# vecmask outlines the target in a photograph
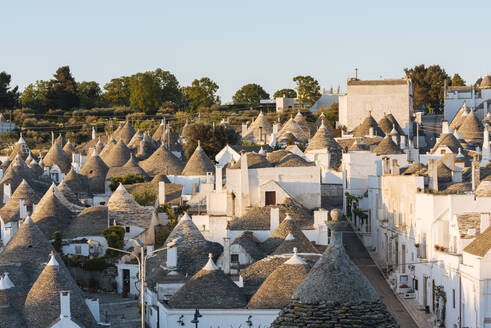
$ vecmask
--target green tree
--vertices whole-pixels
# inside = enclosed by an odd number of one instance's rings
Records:
[[[287,98],[296,98],[297,96],[297,94],[295,90],[293,89],[286,88],[284,89],[278,90],[274,93],[273,97],[274,99],[278,98],[282,98],[284,96]]]
[[[313,105],[321,96],[320,91],[320,87],[318,81],[311,76],[297,76],[292,79],[297,85],[296,90],[297,88],[298,100],[300,105],[309,107]]]
[[[451,86],[465,86],[466,83],[458,73],[455,73],[452,78],[451,82]]]
[[[47,109],[47,100],[46,98],[48,90],[49,81],[38,80],[34,83],[29,84],[25,89],[21,95],[19,100],[23,107],[34,109],[40,111]]]
[[[161,90],[156,78],[149,72],[143,73],[138,73],[130,77],[130,105],[135,108],[140,110],[148,114],[152,113],[158,108],[161,103]]]
[[[106,228],[103,232],[103,235],[106,239],[109,247],[115,248],[118,249],[123,249],[124,245],[124,243],[125,229],[121,226],[117,225]],[[108,255],[110,255],[114,256],[118,254],[116,251],[108,250]]]
[[[101,106],[102,102],[102,91],[98,83],[94,81],[85,81],[77,83],[77,91],[80,101],[80,107],[88,109],[96,107]]]
[[[0,73],[0,109],[10,109],[17,105],[19,97],[18,86],[12,87],[10,86],[11,80],[11,75],[4,71]]]
[[[250,105],[255,104],[259,104],[261,99],[269,99],[270,95],[258,84],[250,83],[252,84],[247,84],[241,87],[235,94],[232,99],[233,99],[234,104],[245,104]]]
[[[183,87],[182,90],[183,96],[188,108],[192,112],[196,112],[199,108],[206,107],[210,107],[216,104],[220,104],[220,98],[216,94],[219,87],[214,81],[207,77],[204,77],[200,79],[196,79],[192,82],[191,86]]]
[[[56,231],[55,233],[54,231],[54,235],[53,248],[59,253],[63,252],[62,251],[62,236],[60,231]]]
[[[120,77],[112,79],[111,81],[104,85],[104,91],[103,97],[107,104],[111,106],[130,106],[130,78],[125,76]]]
[[[48,108],[73,109],[79,105],[79,98],[77,92],[77,85],[74,78],[71,74],[69,66],[63,66],[57,69],[53,79],[49,81],[47,93],[46,97],[47,101]]]
[[[201,123],[195,123],[188,126],[187,130],[186,143],[184,147],[185,156],[189,158],[196,148],[199,140],[201,146],[210,158],[214,158],[219,151],[228,144],[233,145],[238,143],[240,138],[236,131],[232,128],[227,128],[221,125],[213,127],[212,125]]]
[[[181,89],[179,83],[177,79],[173,74],[168,71],[165,71],[159,68],[152,72],[159,86],[160,90],[160,102],[163,103],[167,102],[171,102],[175,104],[180,104],[182,99],[182,94]]]
[[[404,71],[407,77],[411,79],[413,88],[413,107],[416,108],[424,106],[434,113],[440,113],[443,106],[444,81],[446,80],[450,86],[451,81],[445,70],[438,65],[434,65],[426,67],[422,64],[409,69],[405,67]]]

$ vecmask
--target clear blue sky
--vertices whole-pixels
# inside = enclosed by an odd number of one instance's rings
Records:
[[[260,83],[271,95],[277,88],[294,87],[292,76],[312,74],[326,88],[340,84],[344,89],[345,81],[358,66],[361,79],[402,77],[404,68],[418,64],[441,64],[450,75],[458,71],[467,82],[474,82],[480,74],[491,74],[491,48],[488,14],[491,8],[491,1],[349,1],[345,0],[329,1],[248,0],[244,1],[128,1],[92,0],[76,1],[24,1],[2,2],[0,25],[0,71],[6,70],[21,88],[36,80],[49,79],[58,66],[69,65],[77,81],[94,80],[102,85],[112,78],[161,67],[174,73],[183,85],[189,85],[194,78],[207,76],[219,83],[222,102],[230,101],[234,92],[244,84],[253,82]]]

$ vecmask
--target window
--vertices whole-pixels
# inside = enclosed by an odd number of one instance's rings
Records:
[[[126,233],[129,233],[130,232],[130,228],[131,227],[127,226],[125,228]]]
[[[276,192],[274,191],[266,191],[265,194],[265,204],[266,206],[271,205],[276,205]]]
[[[231,254],[231,263],[233,263],[238,264],[239,262],[239,254]]]
[[[418,289],[418,281],[417,279],[413,279],[413,287],[416,292]]]
[[[446,150],[445,152],[445,149],[441,149],[440,153],[441,151],[441,154],[445,154]]]
[[[81,246],[80,245],[76,245],[75,248],[75,253],[79,255],[82,253],[81,248]]]
[[[456,303],[456,296],[455,289],[452,289],[452,303],[453,309],[455,309]]]

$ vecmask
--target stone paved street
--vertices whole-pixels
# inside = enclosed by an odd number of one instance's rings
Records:
[[[92,294],[86,294],[86,297],[99,298],[100,306],[100,310],[101,322],[110,323],[112,328],[129,328],[140,327],[140,318],[138,300],[136,300],[132,297],[124,298],[116,294],[99,293],[95,294],[91,293]]]
[[[352,230],[349,232],[345,232],[343,236],[343,242],[345,245],[347,253],[372,284],[389,310],[402,328],[416,328],[418,327],[410,315],[406,310],[385,280],[382,274],[371,258],[368,252],[356,234]]]

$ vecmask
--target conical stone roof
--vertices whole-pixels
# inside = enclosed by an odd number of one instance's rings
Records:
[[[119,129],[113,133],[113,137],[117,140],[121,140],[126,144],[128,144],[133,136],[136,132],[135,130],[129,121],[126,121],[124,125],[123,125],[121,129]]]
[[[440,137],[437,143],[433,148],[431,152],[433,153],[440,147],[447,147],[454,153],[458,153],[458,150],[463,147],[462,146],[460,142],[457,139],[452,133],[445,133],[440,136]]]
[[[310,131],[307,131],[303,130],[301,126],[292,118],[290,118],[283,126],[279,132],[277,138],[279,140],[286,138],[288,134],[292,134],[294,138],[300,142],[304,143],[308,141],[310,135]]]
[[[106,178],[107,181],[113,177],[130,174],[133,175],[138,175],[142,176],[146,179],[148,179],[148,176],[146,172],[139,166],[138,162],[134,156],[131,152],[130,157],[130,158],[123,166],[119,167],[111,167],[108,172]]]
[[[207,262],[209,252],[213,254],[216,259],[222,252],[223,248],[218,245],[207,241],[188,215],[186,213],[180,220],[169,236],[167,240],[171,240],[182,237],[183,241],[177,245],[178,259],[177,267],[179,271],[185,274],[193,274],[200,270]]]
[[[292,298],[302,303],[313,303],[326,302],[349,303],[377,302],[381,300],[373,287],[368,280],[347,255],[341,242],[333,241],[327,248],[320,259],[310,271],[308,275],[295,292]]]
[[[108,200],[107,204],[109,212],[110,223],[116,221],[117,225],[128,226],[137,226],[146,229],[151,221],[153,211],[153,207],[144,207],[138,204],[130,193],[126,190],[121,183]]]
[[[471,143],[482,144],[483,136],[483,132],[484,128],[482,124],[476,116],[472,109],[469,114],[465,118],[462,123],[462,124],[458,129],[459,134],[462,136],[467,143]]]
[[[321,125],[309,143],[305,151],[306,152],[317,150],[326,149],[331,156],[329,165],[333,168],[338,168],[341,163],[342,155],[342,148],[332,136],[327,128],[322,123]]]
[[[295,249],[293,256],[273,271],[263,283],[248,303],[248,308],[259,309],[280,309],[287,305],[293,294],[300,284],[307,276],[310,268],[302,259],[298,257]]]
[[[71,276],[68,270],[62,262],[57,261],[53,254],[51,259],[45,267],[30,290],[26,298],[24,310],[24,315],[29,327],[36,328],[45,328],[47,323],[51,323],[60,318],[60,292],[65,291],[70,291],[70,311],[72,320],[82,323],[86,327],[94,327],[97,325],[85,302],[81,291]]]
[[[71,167],[71,159],[69,155],[67,155],[58,142],[54,142],[46,155],[43,160],[46,167],[51,167],[57,165],[60,169],[65,174],[69,172]]]
[[[56,192],[55,188],[50,188],[39,202],[32,214],[32,220],[36,223],[47,238],[51,239],[55,231],[64,231],[70,224],[74,216],[74,215],[62,202],[55,194]]]
[[[176,292],[169,301],[169,306],[173,308],[194,309],[192,308],[213,309],[220,309],[241,308],[246,306],[247,302],[245,296],[237,285],[222,271],[215,266],[211,253],[207,264]]]
[[[117,143],[117,141],[111,136],[106,144],[105,144],[103,149],[99,152],[98,153],[101,158],[104,158]]]
[[[207,172],[214,172],[215,168],[213,163],[210,160],[198,142],[198,145],[194,152],[188,161],[182,172],[182,175],[189,176],[206,176]]]
[[[64,145],[63,149],[66,154],[71,157],[71,155],[75,152],[75,148],[72,143],[71,143],[69,139],[65,145]]]
[[[184,167],[184,163],[179,159],[170,151],[162,144],[149,158],[139,163],[140,166],[146,171],[148,175],[153,176],[160,174],[173,175],[180,175]]]
[[[324,113],[321,113],[315,123],[315,128],[318,129],[322,123],[323,123],[326,128],[328,129],[331,134],[331,135],[335,135],[336,131],[334,127],[333,127],[331,123],[326,117]]]
[[[34,204],[40,203],[41,195],[37,192],[30,186],[26,180],[23,180],[12,195],[4,206],[0,210],[0,216],[2,219],[4,224],[13,220],[19,220],[19,201],[22,200],[24,201],[24,205],[30,207]]]
[[[99,156],[95,151],[92,154],[88,156],[86,162],[79,173],[88,177],[88,181],[89,193],[94,194],[105,193],[105,178],[109,169],[105,163]]]
[[[403,152],[393,141],[389,136],[385,136],[383,140],[377,145],[374,147],[372,151],[378,155],[400,154],[404,153]]]
[[[462,124],[464,120],[467,115],[464,115],[464,113],[468,113],[469,110],[467,106],[465,100],[463,104],[461,107],[458,111],[454,118],[452,120],[449,126],[451,130],[458,130],[458,129]]]
[[[163,119],[161,122],[154,132],[152,136],[152,138],[155,142],[159,142],[161,140],[163,133],[164,135],[165,129],[165,124]]]
[[[299,110],[293,119],[299,124],[301,128],[309,134],[309,139],[310,137],[310,126],[303,116]]]
[[[71,189],[63,180],[57,187],[58,189],[69,202],[76,205],[81,206],[83,206],[82,205],[79,198],[77,196]]]
[[[289,215],[280,223],[280,224],[271,234],[268,239],[263,242],[261,246],[265,251],[269,254],[275,251],[275,249],[279,247],[287,237],[291,234],[295,240],[295,246],[300,253],[319,253],[317,249],[316,249]],[[290,252],[294,247],[290,248]]]
[[[11,184],[11,189],[13,192],[24,179],[29,182],[32,187],[36,176],[35,175],[31,168],[26,165],[20,156],[17,156],[10,164],[4,173],[2,179],[0,180],[0,184]]]
[[[84,194],[89,193],[89,185],[87,176],[82,174],[77,173],[73,168],[69,171],[69,172],[65,177],[63,181],[70,189],[70,190],[76,194]]]
[[[362,137],[369,136],[371,126],[373,129],[373,134],[376,136],[385,136],[385,134],[379,126],[373,117],[369,111],[368,115],[362,123],[353,130],[353,136],[361,138]]]
[[[117,143],[117,144],[112,147],[111,148],[108,153],[105,154],[102,158],[108,167],[120,167],[124,165],[130,158],[131,154],[131,150],[127,147],[124,141],[121,138]]]
[[[245,139],[253,140],[257,140],[260,138],[261,132],[261,128],[262,130],[262,137],[264,141],[264,136],[269,135],[273,132],[273,129],[271,125],[266,118],[262,111],[261,111],[255,120],[249,127],[246,132],[245,136],[242,137]]]
[[[341,241],[337,241],[335,236],[334,241],[329,245],[324,253],[295,291],[289,304],[282,309],[275,321],[270,326],[274,328],[283,327],[306,327],[315,326],[321,323],[329,323],[329,327],[350,327],[359,326],[377,328],[399,327],[397,323],[382,302],[372,285],[351,260],[345,251]]]
[[[15,159],[17,155],[21,155],[22,159],[26,159],[28,156],[30,152],[29,148],[21,135],[19,139],[15,144],[13,149],[9,157],[10,161]]]
[[[29,290],[32,285],[42,271],[42,263],[46,263],[49,259],[48,254],[54,250],[51,244],[30,217],[29,217],[19,224],[18,230],[6,246],[2,253],[0,253],[0,265],[19,263],[24,270],[26,276],[24,281],[25,287]]]

